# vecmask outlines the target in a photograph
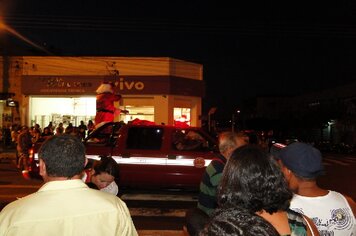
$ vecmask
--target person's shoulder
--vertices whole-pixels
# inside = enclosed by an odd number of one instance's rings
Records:
[[[349,196],[346,194],[340,192],[329,190],[329,196],[338,197],[341,199],[343,198],[346,199],[347,202],[353,204],[355,204],[354,200]]]
[[[86,192],[80,196],[85,199],[85,204],[89,202],[93,202],[95,204],[90,207],[92,210],[95,209],[99,212],[118,212],[119,214],[123,214],[129,216],[129,210],[125,202],[121,199],[113,194],[94,189],[89,188],[85,191]]]
[[[345,198],[351,209],[354,215],[356,215],[356,204],[354,200],[349,196],[344,194],[342,194]]]
[[[110,203],[121,202],[119,203],[123,202],[120,198],[115,195],[114,194],[102,191],[99,190],[94,188],[88,188],[87,197],[95,199],[99,198],[98,199],[98,203],[101,202],[101,203],[106,202],[112,202]],[[87,184],[88,186],[88,183]]]
[[[214,158],[212,160],[210,164],[214,166],[218,166],[223,168],[225,165],[227,161],[226,158],[221,155],[219,155]]]
[[[36,205],[36,201],[35,196],[36,198],[36,193],[34,193],[18,199],[8,204],[1,210],[0,215],[4,215],[11,214],[11,212],[18,212],[19,210],[23,210],[31,207]]]
[[[128,208],[125,202],[119,197],[110,193],[98,190],[93,190],[100,193],[97,194],[100,194],[104,200],[103,201],[109,202],[111,204],[115,206],[115,208],[119,209],[120,210],[128,211]]]
[[[333,201],[337,201],[342,204],[341,202],[345,203],[346,205],[348,204],[352,211],[355,216],[356,214],[356,204],[354,200],[349,196],[343,193],[342,193],[335,191],[329,190],[329,194],[328,195],[329,199],[332,199]]]

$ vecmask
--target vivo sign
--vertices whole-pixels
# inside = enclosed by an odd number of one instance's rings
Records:
[[[118,82],[117,80],[115,83],[115,86],[119,88],[119,90],[143,90],[145,86],[143,82],[139,81],[133,81],[129,82],[124,80],[124,78],[120,78]]]

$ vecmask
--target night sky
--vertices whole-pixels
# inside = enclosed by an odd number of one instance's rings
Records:
[[[116,56],[144,56],[171,57],[203,64],[207,93],[203,101],[204,113],[212,106],[218,106],[218,112],[231,114],[232,110],[238,108],[243,100],[258,95],[293,95],[349,83],[356,79],[356,1],[345,1],[335,4],[322,3],[280,1],[241,3],[234,1],[166,1],[162,2],[148,1],[70,0],[0,0],[0,10],[5,23],[35,43],[49,51],[54,55],[79,56],[85,55]],[[1,34],[3,44],[1,48],[3,52],[14,55],[30,55],[40,51],[9,34]]]

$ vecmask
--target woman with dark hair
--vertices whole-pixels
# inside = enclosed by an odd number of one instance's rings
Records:
[[[119,167],[115,160],[111,157],[105,156],[101,156],[101,160],[93,162],[92,168],[86,168],[83,174],[82,180],[91,188],[98,189],[102,191],[108,192],[112,194],[117,195],[119,190],[116,183],[119,178]]]
[[[279,234],[275,228],[271,224],[261,217],[244,209],[238,208],[230,208],[226,209],[219,209],[214,212],[210,221],[200,233],[199,236],[250,236],[279,236]]]
[[[255,213],[263,218],[273,225],[280,235],[320,235],[311,220],[304,216],[289,209],[289,204],[293,194],[289,189],[286,181],[276,161],[260,148],[254,145],[248,145],[236,149],[232,154],[224,170],[222,179],[219,186],[218,202],[220,207],[227,208],[243,208],[247,210],[251,213]]]

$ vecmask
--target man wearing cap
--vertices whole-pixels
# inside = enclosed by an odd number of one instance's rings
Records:
[[[356,205],[352,199],[337,192],[320,188],[316,183],[316,179],[319,175],[323,174],[324,170],[322,163],[322,156],[319,150],[307,144],[300,142],[295,142],[284,148],[277,154],[284,174],[292,191],[294,192],[294,196],[291,202],[290,208],[304,214],[313,220],[318,229],[320,235],[356,235],[356,221],[355,219]]]

